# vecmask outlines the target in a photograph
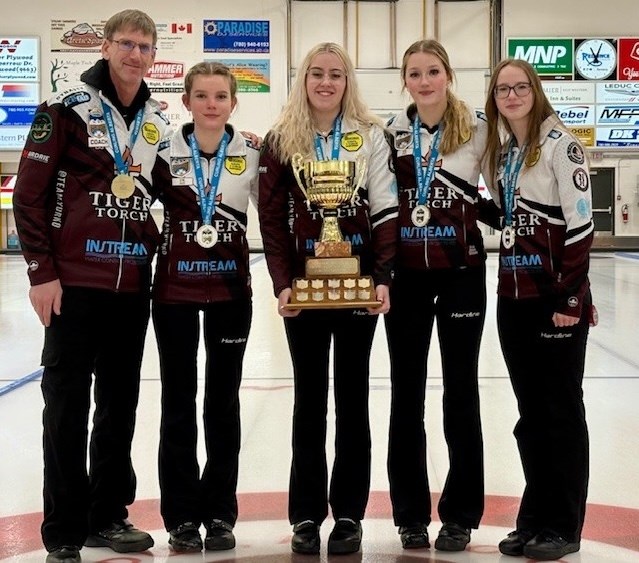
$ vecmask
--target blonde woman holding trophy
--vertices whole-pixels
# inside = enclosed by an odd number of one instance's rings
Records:
[[[293,365],[295,394],[289,503],[289,519],[293,526],[292,551],[313,554],[320,552],[320,527],[330,508],[336,524],[328,539],[328,552],[334,555],[359,551],[362,535],[361,523],[369,496],[371,447],[368,407],[369,357],[378,316],[390,309],[389,288],[397,234],[397,193],[394,175],[390,167],[390,149],[379,121],[365,106],[357,85],[353,64],[344,50],[334,43],[322,43],[311,49],[301,63],[288,102],[266,139],[260,162],[259,216],[264,248],[279,313],[283,318]],[[333,384],[336,413],[335,459],[329,483],[326,449],[327,410],[331,343],[333,341]],[[359,294],[368,296],[358,304]],[[336,201],[336,193],[347,194]]]

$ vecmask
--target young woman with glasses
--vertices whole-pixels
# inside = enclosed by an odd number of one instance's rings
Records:
[[[501,345],[518,405],[520,417],[514,429],[523,466],[526,484],[515,528],[498,546],[502,554],[521,555],[538,560],[554,560],[579,550],[585,511],[588,481],[588,436],[582,390],[586,343],[593,310],[588,279],[589,253],[593,238],[592,203],[587,159],[580,142],[563,125],[544,94],[539,77],[531,65],[523,60],[507,59],[498,64],[492,75],[485,109],[489,124],[487,147],[487,174],[493,181],[494,189],[489,188],[502,213],[502,235],[500,248],[497,321]]]

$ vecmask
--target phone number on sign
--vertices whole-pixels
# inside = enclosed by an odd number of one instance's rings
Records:
[[[245,42],[237,41],[233,43],[234,48],[235,47],[269,47],[269,42]]]

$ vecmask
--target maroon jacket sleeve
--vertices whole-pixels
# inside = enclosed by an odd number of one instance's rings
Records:
[[[290,234],[289,219],[290,200],[287,185],[283,180],[286,175],[288,166],[280,162],[270,149],[267,135],[260,159],[258,211],[261,232],[267,264],[273,284],[274,293],[276,298],[282,290],[291,286],[293,277],[291,245],[293,240]]]
[[[57,105],[50,107],[44,102],[38,108],[20,160],[13,198],[14,214],[24,257],[28,264],[38,264],[38,268],[29,268],[28,273],[32,286],[48,282],[58,278],[54,261],[53,250],[51,246],[50,225],[54,217],[56,202],[56,176],[59,160],[65,149],[66,140],[76,135],[70,131],[72,124],[61,112],[62,106]]]

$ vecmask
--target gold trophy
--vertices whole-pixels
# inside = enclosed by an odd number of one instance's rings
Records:
[[[376,300],[375,287],[371,276],[360,276],[359,256],[351,256],[351,243],[344,240],[338,224],[338,208],[345,203],[353,201],[363,181],[366,170],[366,162],[362,156],[356,162],[343,160],[304,161],[301,153],[296,153],[292,159],[292,167],[297,182],[309,205],[314,204],[321,209],[323,217],[320,241],[315,244],[315,256],[306,258],[304,278],[293,279],[291,299],[285,308],[292,309],[315,308],[359,308],[380,306],[381,302]]]

